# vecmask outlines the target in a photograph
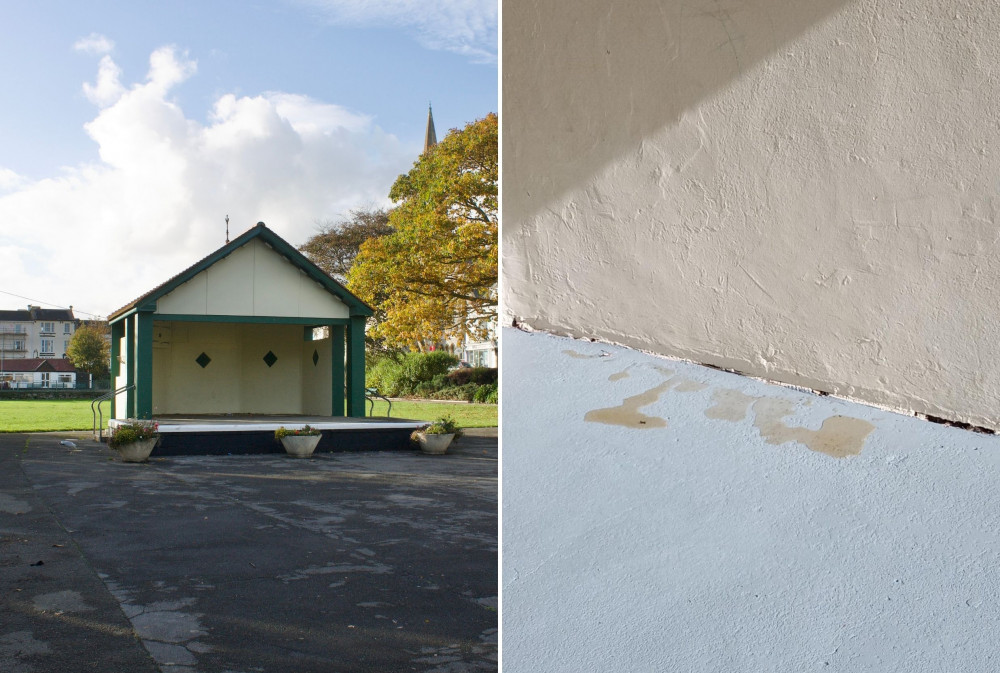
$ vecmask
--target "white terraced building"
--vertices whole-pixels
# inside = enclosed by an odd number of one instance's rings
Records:
[[[79,320],[74,317],[72,306],[67,309],[46,309],[36,306],[29,305],[27,309],[15,310],[0,310],[0,353],[3,359],[48,358],[65,358],[69,343],[79,324]]]

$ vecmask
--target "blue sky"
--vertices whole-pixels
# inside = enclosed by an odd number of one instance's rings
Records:
[[[0,290],[0,308],[17,308],[29,303],[15,295],[105,315],[223,244],[225,215],[230,215],[233,235],[262,220],[293,244],[300,245],[323,220],[334,219],[353,208],[383,203],[394,178],[409,169],[422,147],[428,102],[433,104],[438,137],[498,109],[496,2],[469,0],[424,3],[413,0],[304,0],[169,2],[0,2],[4,22],[0,30],[0,86],[6,94],[0,110],[0,263],[6,271]]]

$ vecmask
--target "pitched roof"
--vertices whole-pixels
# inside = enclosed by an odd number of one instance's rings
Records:
[[[2,371],[7,372],[43,372],[47,371],[52,372],[71,373],[77,370],[68,359],[42,358],[24,358],[22,359],[4,359],[3,364]]]
[[[0,310],[0,321],[23,321],[27,322],[40,320],[53,321],[75,321],[72,309],[45,309],[40,307],[32,306],[28,309],[14,310]]]
[[[258,224],[235,239],[173,277],[122,307],[112,313],[108,318],[109,323],[115,322],[125,314],[142,305],[156,301],[254,239],[260,239],[346,304],[349,308],[351,316],[371,316],[374,312],[372,308],[300,253],[297,249],[268,228],[261,221]]]

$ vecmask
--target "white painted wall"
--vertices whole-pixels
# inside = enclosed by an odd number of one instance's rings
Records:
[[[1000,4],[968,0],[891,3],[837,0],[722,0],[534,3],[504,2],[503,297],[507,319],[561,333],[595,337],[882,404],[1000,429],[1000,324],[995,293],[1000,284],[997,214],[1000,167],[1000,82],[992,75],[1000,54]]]
[[[117,390],[127,385],[127,377],[128,367],[130,366],[125,337],[123,335],[118,341],[118,348],[117,350],[119,359],[118,370],[118,374],[113,377],[112,389]],[[115,418],[123,419],[128,417],[127,408],[127,392],[123,392],[115,396]],[[131,320],[134,318],[128,318],[125,320]]]
[[[289,317],[349,318],[349,309],[345,304],[264,243],[254,239],[183,284],[157,301],[157,314],[234,315]]]

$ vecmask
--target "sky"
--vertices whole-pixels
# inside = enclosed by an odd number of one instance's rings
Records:
[[[0,92],[0,309],[73,306],[77,317],[106,316],[223,245],[228,214],[231,239],[262,221],[296,247],[304,243],[325,222],[338,220],[356,208],[389,205],[387,194],[397,176],[409,170],[422,150],[429,103],[432,107],[438,138],[498,109],[497,0],[337,0],[87,1],[20,2],[0,0]]]

